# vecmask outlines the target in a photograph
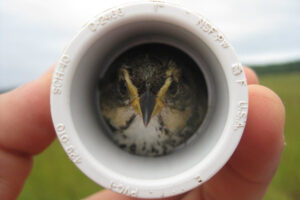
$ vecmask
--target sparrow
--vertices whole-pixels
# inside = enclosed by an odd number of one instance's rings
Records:
[[[109,130],[109,136],[115,144],[124,150],[132,154],[143,156],[152,156],[152,157],[165,155],[186,144],[189,138],[198,130],[204,119],[207,111],[208,101],[207,87],[202,72],[192,58],[177,48],[162,44],[145,44],[131,48],[119,56],[110,66],[104,77],[99,80],[99,97],[98,101],[101,115],[106,123]]]

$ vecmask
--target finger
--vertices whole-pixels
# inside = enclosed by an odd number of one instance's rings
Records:
[[[36,154],[42,151],[51,143],[55,136],[50,113],[50,96],[49,98],[52,70],[39,78],[39,79],[25,85],[10,92],[0,95],[0,108],[1,112],[0,117],[0,147],[13,151],[29,154]]]
[[[246,75],[247,81],[247,83],[248,85],[253,84],[259,84],[259,80],[257,75],[256,74],[251,68],[245,67],[244,66],[244,71]]]
[[[283,134],[284,130],[285,110],[280,98],[273,92],[267,88],[257,85],[249,85],[249,110],[247,122],[243,136],[237,149],[230,160],[222,170],[202,187],[188,194],[184,199],[189,200],[200,199],[200,195],[203,195],[205,199],[218,199],[229,200],[241,199],[245,200],[249,199],[260,199],[264,196],[265,192],[277,169],[280,159],[282,150],[284,146],[284,138]]]
[[[16,199],[19,194],[21,191],[26,178],[29,174],[32,167],[32,160],[31,156],[25,155],[21,155],[10,152],[5,151],[0,149],[0,195],[1,199]]]
[[[283,103],[278,96],[274,92],[267,88],[262,86],[250,86],[249,89],[250,101],[248,117],[248,122],[245,128],[245,131],[241,141],[239,147],[230,161],[231,166],[246,176],[250,181],[253,177],[255,181],[262,182],[268,182],[273,176],[280,158],[281,152],[284,146],[284,135],[285,111]]]
[[[121,200],[139,200],[138,198],[128,197],[114,192],[109,190],[103,190],[85,199],[88,200]],[[163,200],[178,200],[182,198],[183,196],[184,195],[180,195],[175,197],[164,198]],[[159,200],[157,199],[141,199],[144,200]]]
[[[0,95],[0,168],[0,195],[1,199],[16,199],[21,190],[26,179],[29,174],[32,167],[32,158],[31,154],[35,154],[40,152],[50,144],[54,137],[52,125],[50,117],[49,100],[50,83],[52,69],[43,76],[37,80],[8,93]]]

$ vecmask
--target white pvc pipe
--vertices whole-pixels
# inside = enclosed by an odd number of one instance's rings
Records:
[[[171,196],[186,192],[200,185],[209,179],[224,166],[238,145],[245,126],[248,108],[248,101],[247,84],[242,66],[229,42],[219,30],[202,16],[177,5],[155,1],[149,1],[123,5],[107,10],[90,20],[73,39],[65,49],[56,67],[53,77],[51,88],[51,113],[58,138],[69,157],[83,173],[102,186],[125,195],[143,198],[158,198]],[[199,66],[205,77],[208,89],[209,107],[206,119],[189,144],[180,150],[164,156],[156,157],[145,157],[133,155],[121,150],[107,137],[101,123],[99,123],[97,110],[95,104],[95,89],[99,78],[120,51],[123,51],[134,45],[152,42],[158,42],[175,46],[190,55]]]

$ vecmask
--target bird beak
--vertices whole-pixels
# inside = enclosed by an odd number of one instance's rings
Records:
[[[156,101],[156,99],[154,95],[153,95],[149,89],[147,89],[145,93],[140,97],[140,104],[143,120],[145,126],[147,126],[151,119],[152,113],[153,112]]]

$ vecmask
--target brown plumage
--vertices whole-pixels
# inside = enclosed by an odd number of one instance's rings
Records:
[[[207,88],[202,73],[190,57],[179,50],[169,46],[160,44],[148,44],[135,47],[127,51],[117,58],[106,73],[105,79],[100,80],[99,85],[100,97],[99,101],[102,115],[107,123],[111,133],[109,135],[114,142],[121,148],[133,154],[148,156],[160,156],[168,153],[187,141],[191,136],[200,126],[205,116],[207,108]]]

